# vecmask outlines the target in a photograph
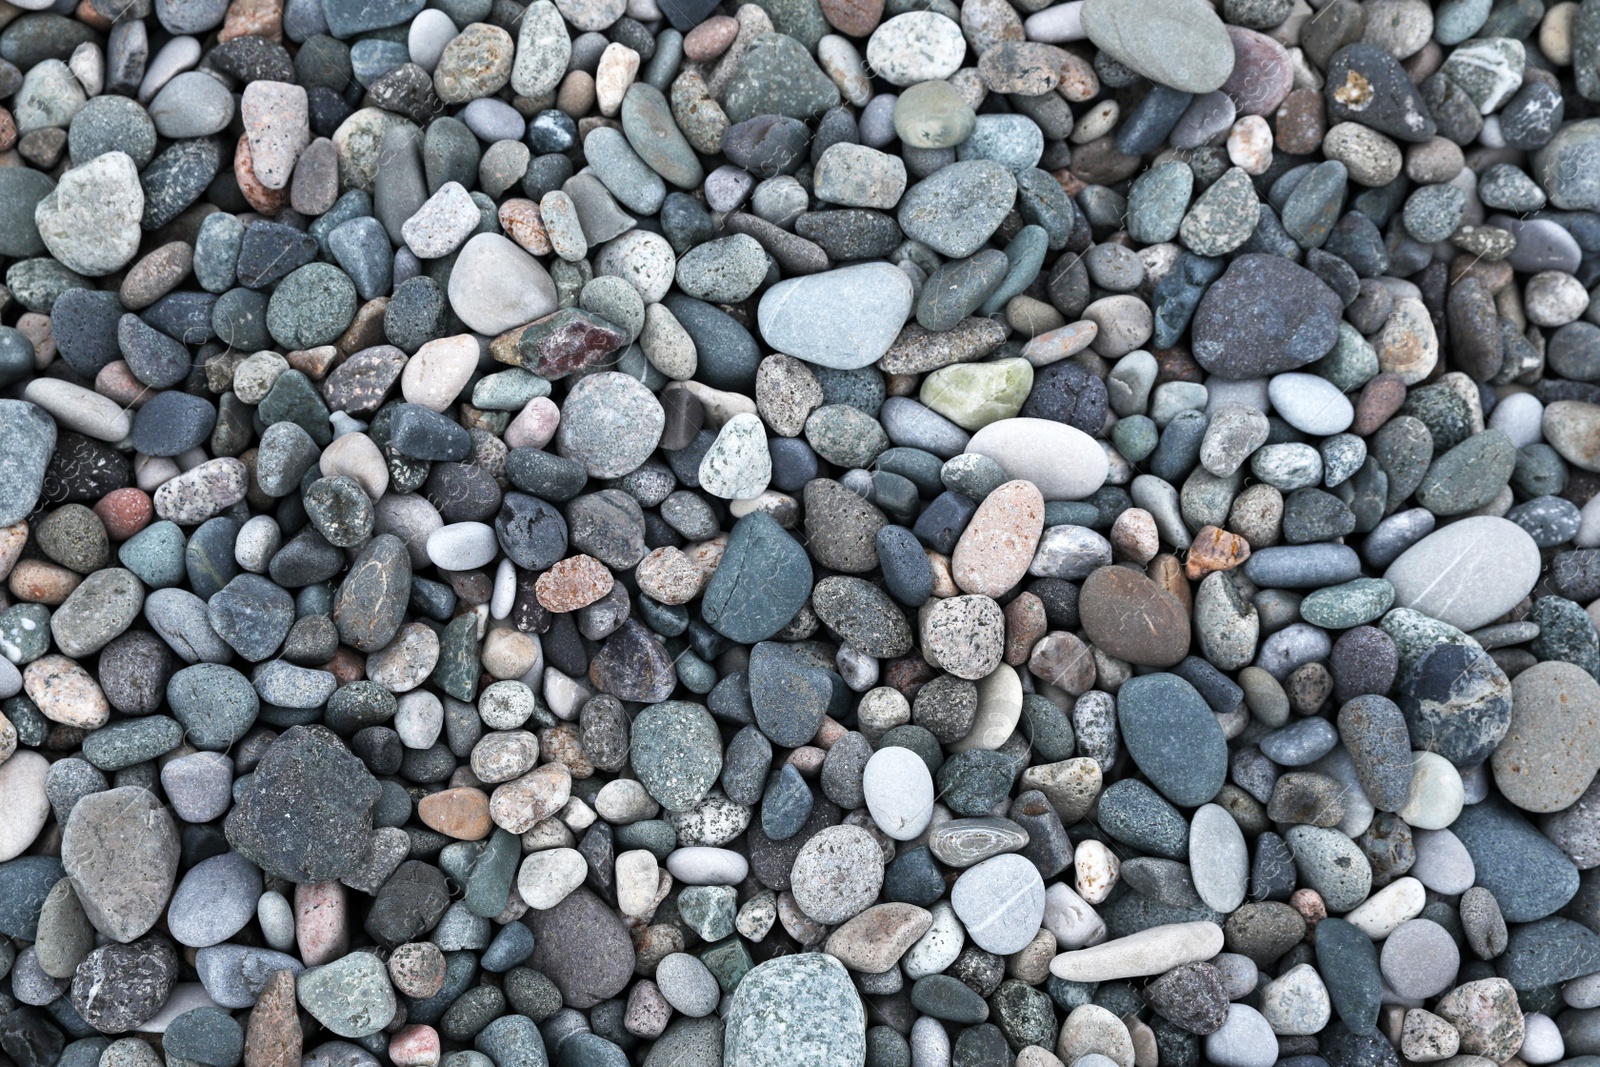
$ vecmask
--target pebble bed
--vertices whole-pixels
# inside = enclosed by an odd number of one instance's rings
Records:
[[[0,1067],[1527,1067],[1600,1065],[1600,304],[1600,0],[533,0],[10,0],[0,12]]]

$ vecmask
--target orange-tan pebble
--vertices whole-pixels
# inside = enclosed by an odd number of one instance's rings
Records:
[[[431,794],[420,801],[417,808],[419,818],[431,829],[458,840],[479,841],[488,835],[492,827],[489,811],[489,797],[480,790],[473,788],[455,788]]]
[[[32,559],[19,561],[10,573],[9,587],[12,594],[20,600],[44,604],[53,607],[61,605],[82,581],[82,576],[60,565],[43,560]]]
[[[527,198],[511,198],[504,202],[497,211],[500,224],[510,238],[526,251],[536,256],[545,256],[551,253],[552,247],[541,217],[538,204]]]
[[[555,614],[575,611],[599,600],[611,591],[615,580],[609,569],[599,560],[584,553],[558,561],[535,581],[535,595],[541,606]]]
[[[1230,570],[1242,564],[1250,555],[1250,545],[1243,537],[1215,526],[1204,526],[1196,535],[1188,551],[1184,569],[1185,575],[1192,581],[1198,581],[1213,572]]]

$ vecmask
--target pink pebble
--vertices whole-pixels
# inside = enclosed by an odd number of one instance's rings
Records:
[[[559,423],[560,412],[557,406],[549,397],[538,397],[528,402],[519,414],[508,426],[504,435],[505,443],[512,448],[522,447],[543,448],[553,437]]]
[[[316,966],[330,962],[346,954],[349,942],[345,886],[336,881],[297,885],[295,892],[296,937],[302,960],[308,966]]]
[[[1238,26],[1227,26],[1227,31],[1234,47],[1235,63],[1233,71],[1221,90],[1234,100],[1239,114],[1265,116],[1273,113],[1293,87],[1293,68],[1287,51],[1282,44],[1262,33]]]
[[[440,1040],[437,1031],[431,1026],[420,1024],[412,1024],[404,1027],[393,1035],[389,1044],[389,1057],[397,1067],[433,1067],[440,1061]]]

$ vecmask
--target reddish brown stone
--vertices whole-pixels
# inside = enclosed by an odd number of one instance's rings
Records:
[[[220,43],[240,37],[255,36],[282,42],[283,0],[233,0],[227,10],[223,27],[217,36]]]
[[[153,505],[149,496],[143,491],[133,486],[112,491],[94,505],[92,510],[99,516],[112,540],[121,541],[131,537],[148,525],[153,517]]]
[[[938,675],[939,671],[917,653],[883,662],[882,678],[884,683],[898,691],[909,700],[914,699],[921,687]]]
[[[319,669],[333,673],[342,687],[365,678],[365,657],[348,647],[341,645],[331,660],[322,665]]]
[[[577,309],[566,308],[531,323],[521,335],[517,351],[519,365],[544,379],[557,380],[573,372],[602,364],[610,354],[627,344],[627,337],[621,330],[604,320]]]
[[[1354,420],[1350,432],[1363,437],[1374,433],[1398,411],[1405,401],[1407,390],[1401,376],[1393,372],[1380,374],[1368,381],[1357,400]]]
[[[1043,603],[1038,596],[1030,592],[1022,592],[1010,601],[1004,608],[1006,624],[1006,640],[1003,658],[1006,663],[1013,666],[1020,666],[1027,661],[1034,645],[1046,633],[1048,626]]]
[[[1185,575],[1192,581],[1199,581],[1212,572],[1229,570],[1243,563],[1250,556],[1250,545],[1243,537],[1215,526],[1208,525],[1198,531],[1188,551],[1185,566]]]
[[[1276,111],[1276,145],[1286,152],[1294,154],[1309,154],[1319,149],[1326,131],[1322,93],[1312,89],[1299,89],[1290,92]]]
[[[1153,354],[1156,358],[1158,366],[1156,386],[1170,382],[1189,382],[1200,383],[1204,381],[1205,372],[1192,357],[1188,349],[1180,346],[1166,349],[1155,350]]]

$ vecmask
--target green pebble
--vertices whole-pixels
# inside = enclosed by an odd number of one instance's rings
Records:
[[[1367,623],[1379,618],[1392,606],[1395,593],[1392,585],[1387,580],[1372,578],[1359,578],[1343,584],[1318,590],[1309,595],[1301,602],[1300,613],[1306,622],[1329,629],[1347,629]]]

